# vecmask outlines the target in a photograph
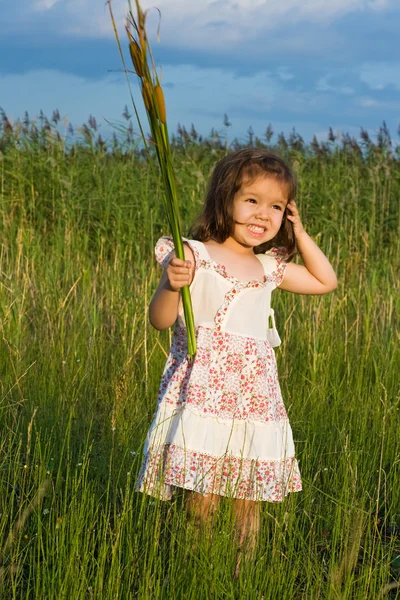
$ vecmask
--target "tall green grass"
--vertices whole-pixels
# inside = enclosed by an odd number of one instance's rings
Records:
[[[141,449],[155,406],[158,383],[170,342],[170,332],[157,333],[148,326],[147,306],[160,274],[152,255],[155,242],[166,226],[160,184],[152,177],[139,150],[126,139],[114,142],[114,149],[99,142],[95,127],[83,129],[83,143],[67,146],[47,119],[7,127],[4,114],[0,140],[0,348],[0,598],[203,599],[370,599],[398,596],[400,542],[399,429],[399,211],[400,181],[399,158],[382,141],[358,147],[349,139],[308,147],[297,138],[277,140],[276,146],[293,161],[301,179],[299,203],[306,227],[330,257],[338,273],[339,288],[327,297],[302,297],[276,291],[273,298],[283,345],[277,351],[281,385],[295,437],[305,490],[276,505],[262,505],[262,533],[256,560],[244,565],[238,581],[234,581],[235,551],[229,501],[224,499],[210,540],[206,536],[194,551],[191,529],[186,522],[183,497],[166,504],[133,492],[134,482],[141,460]],[[225,152],[225,141],[217,136],[203,140],[181,128],[173,142],[185,229],[199,210],[212,163]]]

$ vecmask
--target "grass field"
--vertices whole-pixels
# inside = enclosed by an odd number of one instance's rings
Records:
[[[158,384],[169,345],[170,332],[156,333],[148,324],[146,309],[160,273],[152,254],[157,238],[167,233],[160,186],[128,134],[108,147],[97,136],[95,123],[82,129],[82,142],[68,147],[47,118],[11,125],[3,113],[0,128],[0,309],[1,313],[0,492],[0,598],[114,599],[355,599],[400,598],[400,507],[399,298],[400,234],[399,228],[400,156],[391,146],[384,128],[375,144],[364,135],[362,146],[350,138],[306,146],[298,136],[279,136],[274,146],[294,163],[301,181],[299,205],[306,228],[332,260],[340,281],[336,292],[324,297],[301,297],[278,291],[272,297],[283,345],[276,350],[282,390],[294,434],[305,489],[279,505],[263,504],[261,540],[256,560],[244,566],[237,582],[233,578],[235,559],[229,501],[223,502],[211,542],[205,538],[193,553],[182,497],[166,504],[133,492],[135,477],[141,461],[141,447],[154,411]],[[215,135],[205,141],[181,128],[173,143],[185,231],[199,209],[212,164],[225,152],[225,140]]]

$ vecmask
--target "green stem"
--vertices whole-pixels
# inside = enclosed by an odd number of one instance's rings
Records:
[[[176,256],[181,259],[185,259],[184,247],[182,237],[179,210],[179,205],[169,140],[167,124],[161,122],[154,86],[159,82],[150,45],[148,42],[146,47],[141,44],[144,71],[140,76],[141,81],[150,91],[151,96],[150,103],[148,97],[146,103],[144,90],[142,86],[142,94],[145,101],[146,111],[164,186],[165,196],[165,205],[175,247]],[[196,344],[195,327],[193,311],[189,287],[185,286],[182,290],[182,298],[188,341],[188,355],[192,360],[196,353]],[[131,0],[128,0],[129,6],[130,20],[137,32],[143,31],[145,18],[140,6],[139,0],[135,0],[139,24],[137,22],[133,14]],[[128,72],[126,67],[115,21],[111,7],[111,0],[108,0],[110,14],[122,62],[126,76]],[[145,135],[143,131],[130,86],[129,87],[132,101],[142,137],[151,162],[151,158]],[[155,77],[155,84],[152,78],[146,55],[146,49],[149,51],[152,66]]]
[[[185,286],[181,291],[182,302],[184,311],[185,321],[188,339],[188,354],[191,359],[193,359],[196,353],[196,341],[194,317],[189,286]],[[173,219],[171,223],[172,235],[175,247],[175,252],[177,257],[182,260],[185,260],[185,255],[180,224],[179,219]]]

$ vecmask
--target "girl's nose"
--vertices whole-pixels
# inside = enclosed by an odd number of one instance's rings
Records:
[[[259,209],[257,212],[257,218],[261,219],[262,220],[268,220],[270,216],[270,211],[268,207],[259,207]]]

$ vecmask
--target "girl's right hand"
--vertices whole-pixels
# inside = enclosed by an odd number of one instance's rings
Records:
[[[191,261],[178,259],[177,257],[173,257],[169,262],[166,268],[166,272],[167,276],[170,286],[171,290],[177,292],[186,285],[190,285],[193,277],[193,265]]]

